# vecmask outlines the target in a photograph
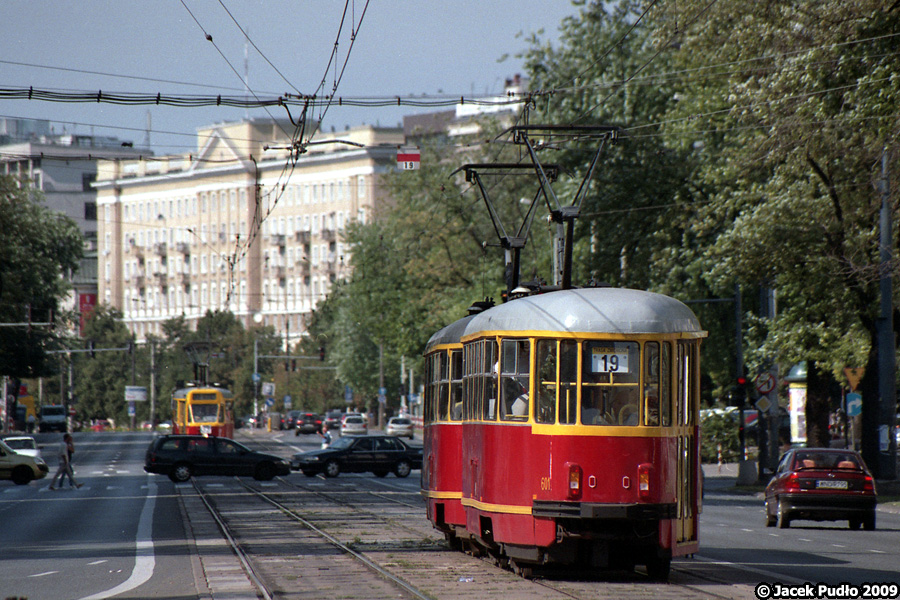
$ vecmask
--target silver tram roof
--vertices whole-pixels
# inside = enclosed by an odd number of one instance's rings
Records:
[[[426,344],[425,349],[426,354],[434,348],[438,346],[450,344],[459,344],[464,331],[467,325],[476,315],[468,315],[446,326],[433,334]]]
[[[706,337],[697,318],[684,303],[668,296],[646,291],[617,288],[580,288],[535,295],[516,299],[473,316],[467,323],[461,337],[465,338],[479,332],[493,331],[514,332],[544,332],[638,334],[686,334],[690,337]]]

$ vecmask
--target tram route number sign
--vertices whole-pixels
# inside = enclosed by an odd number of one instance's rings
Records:
[[[628,358],[628,353],[621,353],[597,351],[593,351],[591,358],[591,371],[594,373],[630,373]]]
[[[420,151],[418,147],[403,147],[398,149],[397,156],[397,165],[403,170],[417,170],[420,166]]]

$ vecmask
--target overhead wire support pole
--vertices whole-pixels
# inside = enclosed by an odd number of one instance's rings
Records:
[[[557,266],[556,279],[563,289],[571,289],[572,267],[572,248],[574,241],[574,223],[580,214],[580,208],[607,140],[616,141],[620,131],[618,127],[612,126],[537,125],[524,125],[510,128],[507,132],[513,132],[513,143],[525,145],[545,196],[553,221],[565,227],[562,264]],[[536,137],[547,137],[543,146],[551,146],[555,138],[559,140],[572,141],[579,139],[601,139],[601,143],[594,156],[571,205],[563,207],[551,186],[531,139],[531,133]]]
[[[496,234],[505,252],[505,277],[508,294],[519,285],[521,254],[521,249],[525,247],[538,200],[542,193],[542,189],[538,189],[522,223],[515,236],[510,236],[507,232],[478,171],[488,170],[501,171],[532,170],[532,166],[520,163],[478,163],[464,165],[455,171],[451,175],[461,171],[465,171],[465,178],[467,182],[476,184],[481,194],[489,213]],[[546,170],[554,181],[558,178],[559,165],[547,165]]]

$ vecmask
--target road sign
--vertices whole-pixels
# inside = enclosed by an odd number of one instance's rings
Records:
[[[854,393],[848,393],[846,396],[846,411],[848,416],[851,417],[859,416],[862,411],[862,398],[860,394]]]
[[[255,383],[259,383],[261,381],[261,377],[259,373],[253,373],[251,377],[253,382]]]
[[[265,399],[265,403],[267,407],[271,407],[274,406],[274,398],[270,397],[268,397]]]
[[[274,396],[275,392],[275,382],[264,382],[262,385],[262,394],[265,396]]]
[[[844,372],[850,386],[851,391],[855,391],[860,381],[865,373],[865,367],[861,368],[845,368]]]
[[[345,388],[344,393],[344,397],[345,403],[350,404],[352,403],[353,399],[353,392],[351,387],[347,385]]]
[[[125,386],[125,400],[129,402],[140,401],[147,401],[147,388],[142,386]]]
[[[285,395],[283,398],[283,405],[285,410],[290,410],[292,407],[292,397],[289,395]]]
[[[771,407],[771,403],[766,395],[764,395],[759,398],[759,400],[754,404],[761,413],[767,413]]]
[[[755,386],[758,392],[764,395],[769,393],[776,388],[776,378],[769,372],[762,372],[755,377]]]

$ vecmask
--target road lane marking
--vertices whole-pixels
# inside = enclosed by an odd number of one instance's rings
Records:
[[[30,578],[35,578],[42,577],[59,573],[58,571],[49,571],[45,572],[31,575],[27,576]]]
[[[89,566],[92,566],[102,564],[108,562],[106,559],[102,559],[104,560],[99,560],[91,562],[88,563]]]
[[[157,486],[150,479],[150,487],[139,519],[135,543],[135,565],[129,578],[121,584],[109,590],[103,591],[93,595],[82,598],[81,600],[102,600],[122,594],[134,589],[145,583],[152,577],[155,567],[155,557],[153,537],[153,518],[157,494]]]

